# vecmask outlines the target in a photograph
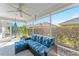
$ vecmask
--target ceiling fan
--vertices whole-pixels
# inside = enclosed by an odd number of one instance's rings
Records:
[[[7,11],[10,12],[19,12],[20,17],[23,17],[24,14],[30,16],[31,16],[31,15],[27,13],[22,9],[23,5],[24,4],[20,3],[18,5],[19,7],[18,8],[10,4],[8,5],[11,7],[17,10],[15,11]]]

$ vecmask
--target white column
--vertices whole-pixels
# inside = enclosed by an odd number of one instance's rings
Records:
[[[52,36],[52,29],[51,31],[52,27],[52,23],[51,25],[52,21],[51,14],[49,15],[50,19],[50,33],[49,34],[51,38]]]
[[[2,24],[2,38],[5,37],[5,33],[6,27],[5,29],[5,24]]]
[[[36,16],[35,14],[34,18],[35,16],[35,20],[33,20],[33,26],[35,26]],[[33,27],[32,34],[33,35],[35,30],[34,29]]]
[[[10,36],[12,36],[12,26],[10,24]]]
[[[32,23],[32,36],[34,33],[34,20]]]

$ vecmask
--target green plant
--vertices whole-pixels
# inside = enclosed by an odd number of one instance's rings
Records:
[[[20,26],[22,27],[18,27],[18,33],[24,36],[30,36],[32,34],[32,30],[25,26]]]

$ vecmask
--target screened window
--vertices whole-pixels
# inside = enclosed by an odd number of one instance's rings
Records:
[[[54,24],[58,26],[55,29],[52,29],[52,37],[54,33],[54,36],[57,40],[56,41],[57,41],[57,44],[59,44],[68,47],[68,48],[72,48],[72,49],[79,50],[79,25],[78,24],[75,24],[74,23],[70,25],[66,23],[63,23],[67,21],[68,22],[69,20],[71,20],[70,22],[72,23],[72,20],[71,19],[73,19],[79,17],[79,6],[73,7],[74,8],[69,9],[62,12],[56,14],[58,14],[52,15],[52,24]],[[76,23],[77,21],[75,21]],[[64,26],[63,24],[65,24]],[[76,19],[75,20],[76,20]]]

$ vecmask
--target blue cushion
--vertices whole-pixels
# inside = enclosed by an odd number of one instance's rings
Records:
[[[26,44],[22,42],[18,42],[14,45],[17,45],[15,47],[17,48],[21,48]]]
[[[41,45],[40,43],[37,43],[33,45],[33,47],[35,50],[39,48]]]
[[[20,41],[15,43],[15,47],[17,48],[21,48],[27,44],[28,43],[24,40],[20,40]]]
[[[51,46],[54,44],[53,39],[51,39],[47,37],[43,37],[42,44],[49,48]]]
[[[34,48],[40,44],[41,43],[35,42],[31,40],[30,42],[29,40],[29,47],[30,45],[33,49]]]
[[[38,47],[42,45],[42,44],[39,43],[34,41],[30,40],[28,43],[30,47],[36,50]]]
[[[41,44],[42,44],[43,37],[41,35],[38,42]]]
[[[39,36],[36,37],[36,42],[40,41],[39,40]]]
[[[51,41],[50,46],[55,44],[55,43],[54,39],[50,39]]]
[[[35,48],[33,47],[39,43],[31,40],[28,42],[28,43],[31,48]]]
[[[37,41],[36,40],[37,35],[33,35],[32,38],[33,41]]]
[[[30,40],[28,40],[28,44],[31,45],[36,41]]]
[[[43,37],[41,44],[45,45],[43,44],[45,44],[46,37]]]
[[[36,50],[40,55],[44,55],[45,51],[46,53],[47,47],[43,45],[42,45]]]
[[[48,47],[49,48],[51,44],[51,40],[46,40],[44,45]]]

